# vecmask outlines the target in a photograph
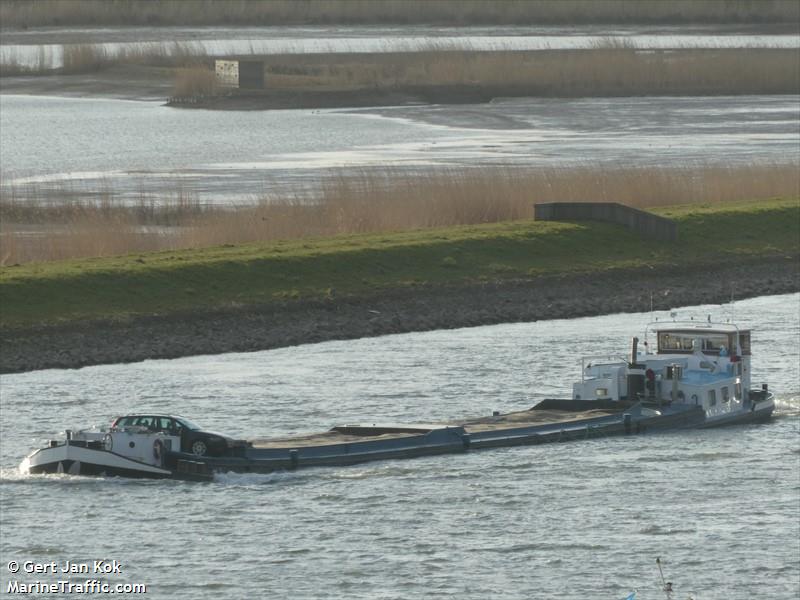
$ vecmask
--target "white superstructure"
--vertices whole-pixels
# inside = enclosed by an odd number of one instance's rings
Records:
[[[712,323],[709,318],[708,322],[689,321],[655,322],[648,325],[642,350],[634,337],[630,358],[611,359],[584,358],[582,362],[582,379],[573,385],[572,399],[642,402],[660,406],[689,404],[702,407],[710,424],[720,421],[737,420],[744,416],[767,416],[774,408],[773,398],[765,385],[758,389],[751,389],[751,332],[730,323]],[[655,337],[651,346],[651,334]]]

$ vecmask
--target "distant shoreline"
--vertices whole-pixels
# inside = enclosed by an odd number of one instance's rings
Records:
[[[68,69],[52,70],[9,64],[0,68],[0,91],[5,94],[49,95],[88,98],[111,98],[168,102],[167,106],[221,110],[330,109],[427,104],[482,104],[498,98],[564,98],[666,96],[715,96],[797,94],[800,89],[800,59],[796,50],[777,48],[641,50],[614,46],[583,50],[495,51],[451,51],[247,56],[248,60],[263,62],[265,89],[221,89],[215,80],[211,56],[172,56],[155,49],[152,55],[111,57],[96,49],[75,50]]]
[[[800,10],[793,0],[722,2],[718,0],[673,0],[669,2],[642,2],[634,0],[537,0],[525,2],[494,2],[487,0],[383,0],[379,2],[315,0],[272,0],[265,2],[234,0],[204,5],[200,11],[194,3],[181,0],[161,0],[157,3],[146,0],[119,0],[111,4],[105,0],[74,0],[68,3],[57,0],[39,0],[35,3],[25,0],[5,0],[0,7],[0,18],[6,27],[77,26],[91,27],[112,26],[142,26],[153,27],[183,25],[206,26],[322,25],[417,24],[453,25],[600,24],[649,23],[656,24],[781,23],[800,19]]]
[[[538,277],[528,280],[416,288],[354,299],[304,300],[269,306],[157,317],[140,317],[124,322],[84,322],[61,326],[33,327],[0,333],[0,373],[11,373],[53,368],[78,368],[84,366],[224,353],[257,351],[295,345],[428,330],[460,328],[503,323],[572,318],[627,312],[647,312],[652,304],[654,311],[690,305],[728,303],[733,292],[736,299],[799,292],[800,288],[800,256],[787,256],[755,259],[726,265],[712,271],[681,266]]]

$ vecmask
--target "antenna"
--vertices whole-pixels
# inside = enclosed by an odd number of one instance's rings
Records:
[[[661,565],[660,557],[657,557],[656,562],[658,566],[659,571],[662,584],[662,589],[664,592],[667,600],[671,600],[672,596],[672,582],[666,582],[663,575],[663,571]]]
[[[731,283],[731,321],[735,322],[735,309],[734,290],[734,285],[735,284]]]

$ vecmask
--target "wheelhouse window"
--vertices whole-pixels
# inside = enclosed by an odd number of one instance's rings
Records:
[[[729,395],[729,389],[726,385],[721,388],[722,397],[722,401],[724,402],[728,402],[730,398]]]
[[[672,332],[660,332],[658,338],[658,348],[659,352],[667,352],[674,351],[681,352],[692,351],[693,339],[695,338],[691,335]]]
[[[726,353],[731,354],[735,336],[724,333],[718,333],[698,331],[672,331],[670,332],[659,332],[658,339],[658,352],[663,353],[688,353],[694,351],[694,339],[700,339],[700,350],[707,354],[719,354],[724,347]]]
[[[730,351],[730,341],[727,334],[720,334],[716,335],[703,336],[702,340],[702,351],[708,353],[719,353],[723,347],[728,351]]]
[[[708,396],[709,406],[715,406],[717,401],[716,398],[716,391],[714,390],[709,390],[708,392]]]

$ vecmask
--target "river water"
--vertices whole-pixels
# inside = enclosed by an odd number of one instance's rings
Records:
[[[683,167],[695,165],[800,162],[800,96],[666,97],[552,99],[530,98],[502,99],[483,105],[426,105],[346,110],[215,111],[175,109],[154,102],[0,94],[0,165],[3,186],[14,186],[19,196],[109,191],[121,198],[139,199],[144,194],[165,195],[185,191],[208,203],[246,203],[266,193],[290,195],[314,189],[327,176],[373,168],[413,169],[478,167],[495,165],[533,167]]]
[[[768,382],[779,398],[776,417],[767,424],[475,452],[467,454],[264,475],[219,475],[213,483],[159,482],[56,476],[20,476],[15,467],[24,455],[63,428],[106,423],[127,410],[184,414],[209,428],[243,436],[315,431],[343,422],[378,421],[427,422],[527,408],[541,397],[567,395],[583,354],[625,354],[630,335],[641,334],[650,314],[621,314],[589,318],[522,323],[331,342],[268,351],[7,375],[0,380],[0,500],[2,504],[0,583],[7,589],[6,562],[117,559],[123,571],[103,578],[109,583],[147,583],[149,598],[520,598],[623,598],[637,588],[639,600],[662,598],[655,559],[659,556],[681,599],[797,598],[800,587],[800,294],[749,299],[735,304],[735,321],[753,329],[753,384]],[[711,306],[680,310],[678,315],[726,316],[729,307]],[[19,582],[56,581],[54,575],[20,575]]]

